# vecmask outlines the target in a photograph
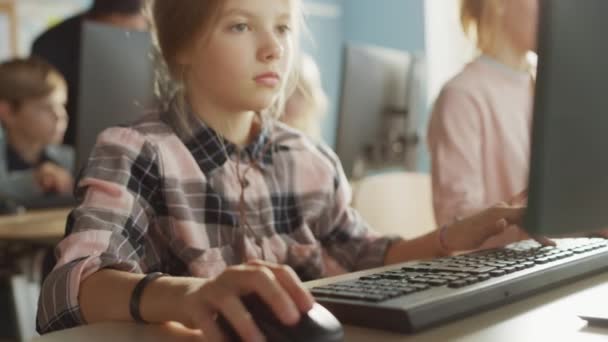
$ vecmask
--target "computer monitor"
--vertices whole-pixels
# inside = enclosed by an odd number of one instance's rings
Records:
[[[348,43],[345,48],[341,99],[340,103],[336,150],[347,176],[356,178],[362,175],[356,175],[359,163],[366,163],[369,169],[388,167],[395,163],[404,168],[409,164],[413,168],[415,163],[416,129],[411,111],[412,98],[417,96],[421,98],[412,88],[416,58],[407,52],[382,47]]]
[[[84,22],[83,27],[81,58],[80,90],[76,143],[76,170],[79,171],[86,163],[99,133],[106,128],[135,121],[147,111],[155,107],[154,82],[155,75],[152,40],[150,33],[129,31],[111,26],[90,22]]]
[[[539,66],[534,109],[528,207],[523,224],[531,234],[557,235],[591,231],[608,227],[608,153],[604,152],[608,144],[608,96],[605,91],[608,74],[608,45],[606,35],[608,31],[608,0],[573,1],[569,0],[543,0],[541,4],[541,12],[539,36]]]

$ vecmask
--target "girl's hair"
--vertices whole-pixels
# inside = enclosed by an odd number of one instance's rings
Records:
[[[488,50],[494,43],[497,34],[499,13],[501,4],[504,0],[461,0],[461,24],[464,31],[471,40],[475,41],[478,48],[483,52]]]
[[[301,96],[303,101],[298,108],[291,108],[292,112],[285,112],[286,115],[281,118],[282,121],[293,127],[298,129],[314,139],[321,140],[321,134],[320,129],[321,121],[328,108],[329,102],[328,98],[322,87],[322,83],[320,71],[314,59],[309,54],[301,54],[296,63],[296,67],[298,72],[298,79],[294,93],[290,96]]]
[[[150,0],[150,13],[152,18],[155,41],[158,48],[159,66],[157,74],[157,91],[162,103],[167,107],[172,100],[177,100],[178,106],[183,108],[185,103],[184,84],[184,68],[177,60],[179,54],[189,46],[193,45],[200,34],[207,35],[216,24],[223,7],[225,0]],[[292,65],[285,87],[275,104],[264,113],[260,113],[276,119],[282,112],[286,97],[294,90],[297,77],[297,73]],[[292,29],[295,49],[294,55],[298,54],[298,40],[302,14],[300,6],[300,0],[292,0],[295,12],[294,17],[296,21]]]
[[[0,100],[9,102],[13,107],[18,107],[28,100],[41,98],[49,95],[58,89],[67,90],[66,81],[59,71],[42,59],[35,57],[31,57],[27,59],[13,59],[0,64]]]

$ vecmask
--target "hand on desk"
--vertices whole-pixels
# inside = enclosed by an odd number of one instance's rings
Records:
[[[72,191],[74,184],[73,177],[68,171],[57,165],[51,162],[44,162],[35,172],[35,177],[39,185],[43,190],[45,192],[50,192],[62,194],[67,194]]]
[[[201,329],[210,341],[223,341],[223,334],[216,322],[217,315],[221,314],[229,321],[243,341],[263,341],[263,336],[249,312],[247,312],[240,298],[244,295],[255,292],[266,303],[284,324],[289,325],[297,323],[300,318],[301,312],[307,312],[312,308],[314,301],[308,290],[304,288],[294,271],[289,267],[258,261],[254,261],[246,264],[228,268],[216,278],[191,289],[186,295],[184,302],[185,315],[192,320],[184,323],[190,328]]]

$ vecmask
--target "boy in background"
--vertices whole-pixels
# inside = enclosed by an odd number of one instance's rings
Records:
[[[71,148],[61,145],[68,121],[65,106],[67,99],[67,88],[65,80],[57,70],[43,60],[36,58],[16,59],[0,64],[0,198],[18,203],[49,194],[69,194],[73,187],[72,171],[74,163],[74,154]]]

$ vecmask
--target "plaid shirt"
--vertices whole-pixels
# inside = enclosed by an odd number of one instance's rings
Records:
[[[338,159],[329,148],[315,145],[299,133],[279,123],[267,123],[253,142],[241,150],[223,139],[191,114],[185,119],[171,112],[151,115],[131,127],[111,128],[101,134],[76,189],[81,203],[69,216],[65,237],[56,248],[57,264],[42,286],[37,318],[37,330],[43,333],[85,324],[78,302],[79,285],[84,279],[100,269],[109,268],[136,273],[163,272],[177,276],[215,277],[229,266],[253,259],[262,259],[291,266],[303,280],[308,280],[382,265],[387,248],[394,238],[381,237],[371,231],[349,204],[350,189]],[[241,199],[241,183],[245,189]]]

